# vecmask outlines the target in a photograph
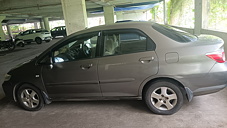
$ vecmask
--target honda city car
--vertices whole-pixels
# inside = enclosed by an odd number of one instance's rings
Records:
[[[226,87],[227,79],[227,64],[225,61],[224,42],[221,38],[210,35],[204,35],[196,36],[169,26],[150,22],[123,22],[110,25],[105,25],[82,30],[62,39],[35,58],[29,61],[25,62],[10,70],[5,76],[3,87],[5,94],[16,102],[25,110],[34,111],[40,110],[43,106],[57,100],[96,99],[142,99],[153,113],[167,115],[172,114],[178,111],[185,101],[191,101],[194,96],[202,95],[216,92]]]

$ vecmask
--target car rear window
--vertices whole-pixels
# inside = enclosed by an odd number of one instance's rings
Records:
[[[197,40],[197,37],[196,36],[181,30],[165,25],[161,25],[156,23],[151,26],[157,31],[170,38],[178,42],[185,43],[189,42],[193,42]]]

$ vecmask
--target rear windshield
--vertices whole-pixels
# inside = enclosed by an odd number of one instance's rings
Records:
[[[161,25],[156,23],[152,25],[153,28],[164,35],[178,42],[186,43],[188,42],[192,42],[197,40],[197,37],[196,36],[181,30],[165,25]]]

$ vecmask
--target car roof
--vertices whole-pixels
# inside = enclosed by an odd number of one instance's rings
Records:
[[[115,23],[108,25],[102,25],[86,29],[79,31],[70,35],[70,36],[74,36],[80,34],[92,32],[97,31],[118,29],[125,29],[123,28],[127,29],[127,28],[129,29],[131,28],[134,29],[132,28],[136,29],[143,28],[141,27],[146,28],[148,26],[152,26],[150,25],[154,24],[154,22],[144,21],[132,21],[128,22],[123,22]]]
[[[95,31],[106,30],[116,29],[127,28],[141,28],[141,26],[145,26],[154,24],[154,22],[142,21],[137,21],[133,22],[135,21],[132,21],[128,22],[121,22],[108,25],[103,25],[95,27],[94,27],[87,29],[83,30],[77,33],[83,33]]]
[[[56,26],[58,27],[53,27],[56,28],[67,27],[65,26]]]
[[[24,31],[34,30],[36,31],[39,30],[47,30],[45,29],[29,29],[27,30]]]

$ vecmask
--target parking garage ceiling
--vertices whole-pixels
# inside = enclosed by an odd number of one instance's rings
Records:
[[[20,0],[22,1],[14,0],[0,0],[0,4],[1,6],[0,11],[0,15],[6,16],[6,19],[1,23],[9,24],[13,24],[31,22],[36,22],[40,20],[40,18],[45,17],[50,17],[50,21],[51,20],[63,19],[63,14],[62,9],[61,0]],[[115,11],[126,11],[136,9],[144,9],[151,8],[162,0],[85,0],[87,9],[88,17],[97,16],[101,14],[103,10],[103,6],[112,5],[115,7]]]

